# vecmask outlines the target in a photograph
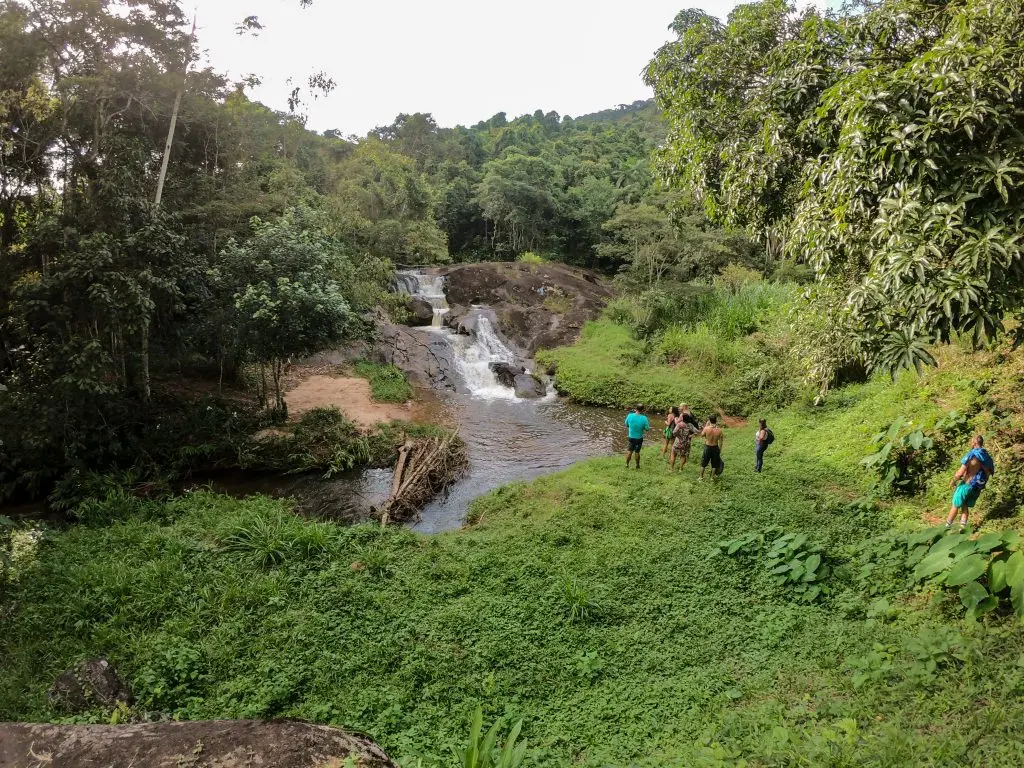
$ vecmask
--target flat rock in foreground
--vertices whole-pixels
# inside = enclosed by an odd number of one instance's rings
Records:
[[[367,737],[331,727],[294,721],[197,721],[135,724],[119,726],[73,726],[30,724],[0,724],[0,768],[42,768],[46,766],[65,768],[247,768],[340,768],[349,756],[362,768],[398,768],[380,747]]]

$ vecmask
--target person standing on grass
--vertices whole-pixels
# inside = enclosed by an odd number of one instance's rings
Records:
[[[706,468],[710,464],[715,475],[721,474],[722,468],[721,450],[724,444],[724,432],[717,424],[717,415],[711,415],[700,434],[704,440],[705,444],[701,461],[701,471],[699,479],[703,480]]]
[[[686,465],[690,451],[693,436],[699,432],[695,423],[696,419],[690,414],[692,421],[688,421],[682,416],[677,419],[673,433],[674,439],[671,454],[670,471],[674,470],[677,458],[680,458],[680,470]]]
[[[680,418],[680,411],[678,407],[673,406],[667,413],[665,423],[664,438],[664,445],[661,453],[663,456],[667,453],[671,443],[677,420]]]
[[[763,456],[769,445],[769,436],[770,432],[767,426],[765,419],[759,419],[759,427],[755,434],[755,473],[761,473],[763,464]]]
[[[626,467],[629,467],[631,457],[635,454],[636,470],[640,470],[640,454],[645,433],[652,430],[649,420],[645,414],[644,404],[638,404],[626,418],[625,423],[628,430],[629,447],[626,457]]]
[[[701,429],[701,426],[689,407],[686,403],[681,403],[679,407],[680,411],[680,418],[685,422],[689,424],[694,428],[694,432],[699,433]]]
[[[951,507],[945,525],[950,528],[959,510],[960,513],[960,531],[964,529],[968,523],[969,511],[974,506],[995,470],[993,458],[984,447],[984,438],[978,434],[972,442],[971,448],[961,461],[961,465],[950,482],[950,486],[954,491]]]

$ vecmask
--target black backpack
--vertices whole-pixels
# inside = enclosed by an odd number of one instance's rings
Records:
[[[765,445],[767,446],[771,445],[775,441],[775,437],[771,429],[766,428]]]

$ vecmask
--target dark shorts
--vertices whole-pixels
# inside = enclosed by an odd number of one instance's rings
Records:
[[[638,452],[641,450],[643,443],[643,438],[636,439],[632,438],[629,438],[629,452]]]
[[[703,452],[701,462],[701,467],[705,468],[710,464],[715,470],[719,467],[721,459],[721,451],[720,446],[705,446]]]

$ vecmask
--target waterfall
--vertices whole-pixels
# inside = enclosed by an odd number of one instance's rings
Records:
[[[490,319],[482,312],[475,317],[475,331],[469,336],[457,334],[443,327],[443,317],[450,311],[444,291],[444,277],[416,272],[401,272],[396,276],[395,289],[426,301],[434,308],[433,331],[444,336],[452,348],[456,367],[470,395],[486,399],[517,399],[513,389],[501,385],[489,365],[493,362],[517,363],[516,354],[506,346],[495,330]]]
[[[477,316],[475,333],[471,336],[451,335],[450,342],[454,350],[456,367],[463,379],[465,385],[472,395],[488,399],[517,399],[513,389],[500,384],[490,366],[491,362],[503,362],[515,364],[516,356],[502,341],[495,332],[489,318],[483,315]]]

